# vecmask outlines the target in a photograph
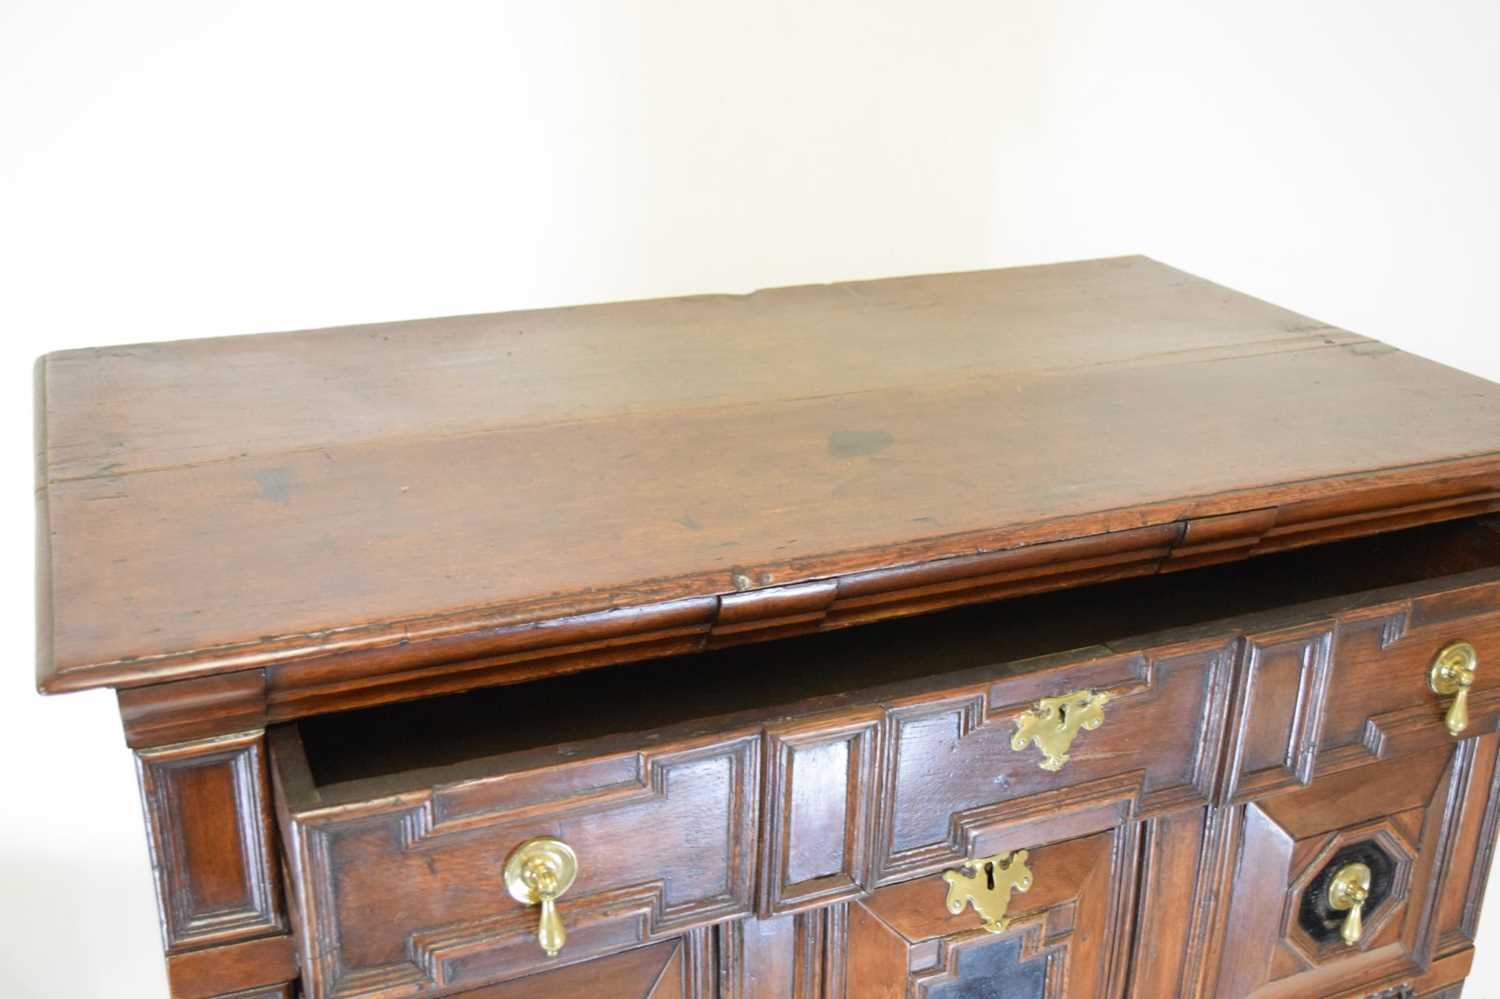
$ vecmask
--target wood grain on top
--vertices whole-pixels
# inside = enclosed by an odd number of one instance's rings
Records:
[[[646,631],[698,635],[756,617],[812,620],[889,569],[948,560],[994,574],[994,565],[955,558],[1094,536],[1136,538],[1149,572],[1188,550],[1247,554],[1274,537],[1291,540],[1500,508],[1500,387],[1222,288],[1141,257],[1062,265],[778,289],[742,296],[708,296],[53,353],[38,362],[40,678],[44,690],[123,685],[266,666],[309,674],[331,655],[372,654],[370,669],[399,670],[430,642],[466,640],[465,655],[485,650],[486,635],[537,648]]]

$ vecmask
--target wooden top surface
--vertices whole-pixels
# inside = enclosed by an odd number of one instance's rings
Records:
[[[335,651],[388,650],[448,638],[529,627],[590,614],[721,595],[1244,511],[1271,511],[1311,500],[1337,504],[1342,516],[1437,480],[1461,482],[1464,496],[1500,496],[1500,387],[1222,288],[1142,257],[1080,263],[307,331],[62,352],[38,362],[40,682],[44,690],[123,685],[317,659]]]

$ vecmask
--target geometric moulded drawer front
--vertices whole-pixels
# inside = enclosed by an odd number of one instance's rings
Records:
[[[1024,846],[1025,826],[1061,808],[1097,813],[1113,823],[1209,803],[1213,792],[1236,651],[1232,637],[1213,639],[1059,664],[1001,679],[890,702],[886,754],[888,787],[877,814],[874,885],[890,884],[937,871],[1000,843]],[[1066,697],[1081,710],[1096,710],[1087,725],[1078,726],[1064,750],[1050,742],[1051,757],[1025,735],[1038,707]]]
[[[751,912],[759,795],[759,736],[751,732],[680,741],[656,750],[617,752],[524,770],[503,770],[476,777],[474,765],[316,787],[297,729],[291,726],[270,733],[279,811],[288,857],[306,993],[313,999],[378,994],[383,997],[443,994],[531,974],[674,936],[688,929]],[[517,846],[538,836],[565,842],[577,857],[577,878],[556,902],[567,942],[550,958],[538,943],[539,907],[518,902],[506,890],[505,863]]]
[[[1459,644],[1472,651],[1477,663],[1464,696],[1462,739],[1494,730],[1500,719],[1500,583],[1482,582],[1442,589],[1410,598],[1359,606],[1325,618],[1248,633],[1226,797],[1243,802],[1299,787],[1319,777],[1414,753],[1440,752],[1455,740],[1447,726],[1456,696],[1432,689],[1431,671],[1444,650]]]
[[[1460,734],[1470,736],[1493,730],[1500,715],[1500,584],[1484,583],[1423,595],[1397,604],[1371,608],[1341,619],[1329,697],[1320,728],[1317,774],[1368,761],[1441,746],[1450,741],[1444,715],[1455,699],[1451,693],[1432,690],[1430,671],[1444,649],[1461,643],[1473,651],[1475,665],[1465,697],[1466,726]]]
[[[1483,792],[1466,794],[1478,756],[1494,757],[1493,737],[1320,777],[1309,786],[1238,806],[1227,816],[1233,849],[1217,892],[1221,959],[1212,973],[1213,995],[1229,997],[1322,995],[1368,983],[1370,989],[1421,977],[1432,961],[1441,927],[1434,917],[1446,874],[1444,863],[1465,810],[1483,807]],[[1365,893],[1355,925],[1349,926],[1349,900],[1334,906],[1335,881],[1358,864]]]
[[[1044,999],[1063,994],[1081,996],[1118,995],[1128,934],[1123,929],[1134,893],[1132,857],[1136,844],[1134,827],[1124,826],[1057,843],[1036,845],[1011,862],[1026,864],[1033,876],[1026,890],[1010,895],[1005,928],[987,932],[976,912],[967,907],[956,913],[947,905],[947,884],[942,876],[931,876],[888,887],[848,904],[843,949],[831,957],[845,984],[840,999]]]

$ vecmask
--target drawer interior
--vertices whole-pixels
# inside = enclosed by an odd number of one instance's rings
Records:
[[[320,787],[395,777],[393,789],[437,767],[462,777],[463,765],[483,761],[483,774],[518,768],[592,753],[587,743],[635,734],[707,732],[734,719],[785,717],[842,705],[872,702],[891,691],[915,685],[932,686],[970,670],[1023,671],[1038,657],[1202,627],[1219,621],[1320,614],[1389,598],[1391,588],[1500,569],[1500,517],[1454,521],[1204,568],[1065,590],[849,629],[588,671],[583,673],[317,717],[296,721],[312,781]]]

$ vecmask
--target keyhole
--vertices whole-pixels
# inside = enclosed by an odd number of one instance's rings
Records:
[[[994,867],[993,863],[986,863],[984,866],[987,884],[987,889],[993,891],[995,887],[994,871]]]

